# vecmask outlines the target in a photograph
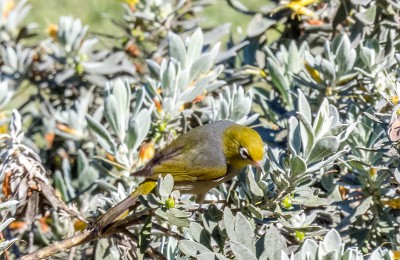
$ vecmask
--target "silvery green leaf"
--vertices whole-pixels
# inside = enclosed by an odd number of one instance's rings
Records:
[[[219,253],[215,253],[207,252],[206,253],[202,253],[198,255],[197,255],[196,259],[199,260],[228,260],[228,258]]]
[[[181,63],[183,68],[186,68],[186,56],[187,56],[186,52],[186,48],[181,38],[177,35],[171,32],[170,32],[168,36],[169,44],[169,55],[174,58]]]
[[[75,190],[72,185],[71,168],[71,166],[68,159],[66,158],[65,157],[62,161],[62,165],[63,177],[65,185],[66,186],[69,197],[68,197],[69,199],[74,197],[76,196],[75,191]]]
[[[180,241],[179,242],[179,249],[185,254],[192,257],[196,257],[198,255],[202,253],[207,253],[211,251],[206,247],[196,242],[188,240],[182,240]]]
[[[134,120],[130,120],[128,127],[128,131],[127,142],[128,147],[131,151],[135,151],[145,139],[146,138],[151,126],[151,114],[152,108],[150,109],[142,109]]]
[[[235,218],[231,211],[228,207],[225,207],[224,210],[224,215],[223,220],[226,230],[228,237],[232,240],[236,240],[235,223]]]
[[[357,250],[350,248],[348,248],[344,253],[342,257],[343,260],[363,260],[363,256],[362,253],[357,251]]]
[[[205,74],[206,73],[210,70],[213,65],[213,59],[212,55],[207,53],[200,56],[193,64],[190,70],[190,78],[189,82],[190,82],[198,78],[201,74]]]
[[[367,5],[372,1],[370,0],[351,0],[350,2],[354,4],[355,5]]]
[[[105,111],[104,109],[105,116],[107,120],[108,121],[121,142],[123,142],[125,135],[125,131],[123,122],[122,117],[119,113],[118,107],[118,103],[114,95],[110,95],[106,98],[105,103]]]
[[[256,251],[255,250],[254,243],[254,228],[246,217],[240,212],[238,212],[235,218],[235,233],[236,241],[241,244],[247,248],[252,252]]]
[[[376,249],[372,252],[372,254],[366,259],[371,260],[377,260],[379,259],[388,260],[392,259],[392,257],[390,253],[391,252],[386,249],[381,249],[380,247]]]
[[[158,194],[163,197],[169,197],[169,196],[171,193],[174,186],[174,180],[172,176],[173,175],[167,174],[164,178],[160,178],[159,180],[158,189]]]
[[[64,179],[60,170],[56,170],[54,174],[54,184],[56,189],[61,193],[61,197],[63,201],[67,201],[71,198],[68,195],[68,189],[66,186]]]
[[[132,112],[131,117],[133,118],[137,118],[138,116],[138,114],[143,105],[145,97],[145,92],[144,88],[140,87],[138,88],[136,88],[135,91],[136,95],[135,106]],[[129,103],[128,105],[128,110],[129,108]]]
[[[329,60],[323,59],[322,58],[320,65],[320,69],[324,76],[327,77],[328,80],[332,82],[336,81],[336,71],[334,67],[335,64],[328,61]]]
[[[315,143],[315,145],[312,150],[307,159],[307,164],[310,164],[314,162],[318,161],[335,153],[339,149],[340,143],[340,142],[337,137],[332,136],[328,136],[322,138]]]
[[[94,182],[101,188],[105,190],[112,191],[116,192],[117,190],[117,188],[108,182],[102,179],[99,179]]]
[[[357,12],[355,15],[356,18],[366,25],[372,25],[374,24],[377,10],[377,6],[376,5],[372,5],[364,12]]]
[[[296,74],[300,71],[303,66],[303,63],[299,62],[299,61],[303,60],[302,54],[299,51],[299,50],[296,45],[295,41],[291,41],[289,45],[287,62],[286,67],[287,65],[287,71],[292,73]]]
[[[204,33],[204,41],[203,45],[206,45],[214,43],[220,39],[222,35],[223,36],[226,35],[231,32],[231,23],[224,23],[215,27],[209,31],[205,32]]]
[[[262,197],[264,196],[263,190],[259,187],[254,177],[254,175],[252,171],[248,171],[246,177],[250,191],[253,194],[251,195]]]
[[[99,143],[108,153],[112,154],[113,152],[112,153],[114,146],[111,136],[103,126],[95,120],[89,115],[86,115],[88,126],[94,132],[96,136],[96,138]]]
[[[340,123],[340,118],[339,113],[335,106],[334,106],[330,104],[329,105],[329,116],[332,117],[333,117],[332,124],[331,122],[331,127],[335,127],[339,125]]]
[[[163,94],[167,96],[171,96],[173,93],[173,88],[175,81],[176,71],[175,64],[171,61],[169,61],[165,71],[162,75],[162,88]]]
[[[342,255],[344,250],[344,244],[341,239],[340,234],[334,229],[333,229],[327,233],[324,238],[323,242],[320,242],[320,245],[319,256],[322,257],[326,254],[330,252],[334,251],[340,255]],[[322,243],[323,247],[320,247]],[[325,250],[320,250],[323,248]]]
[[[292,104],[292,99],[289,92],[290,88],[290,84],[287,78],[288,77],[284,75],[282,70],[278,65],[272,58],[268,57],[267,60],[267,67],[271,77],[273,83],[281,95],[282,95],[283,99],[287,105],[291,106]]]
[[[293,116],[289,118],[288,127],[289,131],[288,136],[288,145],[290,150],[293,155],[296,155],[300,153],[301,145],[300,128],[298,122],[298,120],[294,117]]]
[[[150,59],[148,59],[146,60],[151,76],[157,78],[161,73],[160,65],[156,62]]]
[[[209,53],[211,55],[212,59],[212,60],[216,60],[215,59],[217,56],[220,50],[221,44],[220,42],[219,42],[215,44],[211,49]]]
[[[247,208],[255,217],[259,219],[263,219],[263,213],[261,209],[251,204],[249,204]]]
[[[338,63],[338,74],[340,75],[344,75],[352,69],[356,58],[356,54],[355,50],[351,47],[351,44],[349,39],[347,35],[343,34],[341,34],[338,38],[338,43],[336,51],[337,52],[336,56],[336,60]],[[335,41],[332,42],[335,43]]]
[[[150,193],[147,197],[147,202],[149,207],[155,209],[159,207],[164,205],[164,204],[159,198],[154,195],[155,194]]]
[[[301,90],[299,88],[298,90],[298,110],[302,115],[307,122],[311,125],[312,121],[312,118],[311,109],[309,105],[308,101]]]
[[[315,260],[320,258],[317,258],[318,246],[318,244],[314,241],[310,239],[307,239],[303,244],[301,249],[300,252],[296,253],[296,259],[311,259]]]
[[[370,207],[373,202],[372,199],[372,197],[367,197],[369,198],[365,198],[362,202],[355,210],[353,217],[359,216],[360,215],[365,214],[365,213]]]
[[[3,229],[7,227],[7,226],[16,219],[13,218],[9,218],[7,219],[0,224],[0,232],[4,230]]]
[[[6,251],[12,244],[18,240],[19,239],[14,238],[16,239],[6,240],[4,241],[3,239],[3,242],[0,242],[0,255],[2,255],[5,249]]]
[[[146,250],[150,244],[151,240],[152,219],[152,217],[153,216],[149,215],[139,234],[138,245],[139,245],[139,249],[141,254],[144,254]]]
[[[123,119],[121,123],[121,127],[125,127],[126,124],[129,117],[129,112],[131,95],[131,91],[130,86],[128,81],[116,80],[113,85],[112,92],[112,93],[118,103],[118,110],[122,119]]]
[[[313,130],[310,123],[304,118],[302,114],[298,113],[297,114],[298,118],[299,116],[300,126],[300,132],[302,145],[303,149],[303,152],[307,158],[314,146],[314,142],[315,138]]]
[[[253,252],[249,249],[240,243],[233,240],[230,241],[230,246],[232,251],[237,258],[239,260],[257,260],[257,259]]]
[[[342,150],[342,151],[337,152],[332,156],[331,156],[325,160],[320,162],[313,165],[310,165],[309,163],[308,167],[309,167],[306,172],[309,173],[316,171],[320,169],[334,161],[339,158],[347,152],[346,150]]]
[[[253,16],[252,20],[248,23],[247,30],[247,36],[251,38],[256,37],[264,33],[268,28],[276,23],[277,22],[271,19],[268,19],[262,16],[261,14],[257,13],[257,14]]]
[[[177,88],[180,90],[184,90],[189,87],[188,86],[190,83],[189,75],[189,71],[187,70],[181,70],[177,76]]]
[[[226,84],[226,82],[222,80],[216,80],[216,81],[209,83],[208,84],[206,88],[207,91],[210,92],[214,91],[222,86]],[[197,85],[198,81],[196,84],[197,87],[198,83]]]
[[[257,241],[256,246],[256,254],[258,259],[267,259],[276,260],[280,259],[281,251],[285,252],[287,248],[285,239],[280,233],[278,229],[274,226],[270,226],[262,237]]]
[[[16,200],[8,200],[8,201],[1,203],[0,204],[0,211],[3,210],[10,208],[18,204],[20,202]]]
[[[210,238],[210,236],[206,230],[199,224],[195,222],[191,222],[190,224],[189,231],[190,234],[196,242],[200,243],[205,246],[211,249]]]
[[[139,144],[138,139],[140,128],[136,120],[130,120],[129,123],[128,128],[127,145],[128,149],[132,151],[136,150],[135,148],[139,147],[140,143]]]
[[[196,87],[190,87],[183,91],[183,93],[179,96],[179,100],[184,103],[194,100],[197,96],[201,95],[204,91],[204,89]]]
[[[100,259],[109,260],[116,260],[121,258],[120,254],[119,254],[117,246],[114,244],[113,240],[105,238],[98,240],[96,247],[95,248],[95,254],[94,256],[95,260],[102,260]]]
[[[199,27],[193,34],[190,39],[188,46],[187,53],[187,61],[188,65],[192,65],[194,61],[195,61],[200,57],[203,46],[203,42],[204,42],[202,30]]]
[[[372,67],[375,63],[375,52],[373,49],[366,47],[360,47],[359,51],[361,60],[362,60],[367,67]]]
[[[306,172],[307,168],[306,162],[299,156],[295,156],[291,161],[290,167],[292,175],[295,176],[302,174]]]

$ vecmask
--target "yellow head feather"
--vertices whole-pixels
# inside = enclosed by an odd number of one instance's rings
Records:
[[[223,136],[223,150],[228,164],[238,169],[244,168],[248,165],[256,163],[262,160],[264,152],[264,147],[263,142],[259,134],[254,130],[248,127],[241,125],[233,124],[224,131]]]

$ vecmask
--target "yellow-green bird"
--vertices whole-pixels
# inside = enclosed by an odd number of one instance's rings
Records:
[[[248,165],[252,165],[262,170],[260,163],[263,157],[264,146],[261,138],[258,133],[249,127],[243,126],[227,120],[222,120],[195,128],[187,133],[182,135],[154,155],[147,165],[133,174],[135,176],[141,176],[145,177],[145,181],[123,201],[119,203],[101,216],[94,222],[94,227],[101,232],[105,230],[112,223],[128,213],[130,208],[135,204],[139,195],[148,195],[156,186],[158,177],[170,174],[174,177],[174,188],[184,193],[196,195],[202,195],[211,189],[232,178],[242,169]]]

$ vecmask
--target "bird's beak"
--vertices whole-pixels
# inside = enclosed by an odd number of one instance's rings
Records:
[[[265,174],[263,167],[261,165],[261,161],[253,161],[252,164],[253,166],[259,169],[262,173],[263,174]]]

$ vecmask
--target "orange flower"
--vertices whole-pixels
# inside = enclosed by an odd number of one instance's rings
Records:
[[[113,155],[112,155],[108,153],[105,154],[105,155],[108,160],[113,162],[117,162],[116,161]]]
[[[143,143],[140,148],[139,151],[139,163],[141,164],[146,162],[152,158],[154,157],[155,151],[153,143]]]
[[[45,233],[47,232],[50,231],[50,228],[48,224],[48,217],[45,216],[41,218],[40,217],[39,222],[40,226],[44,234]]]
[[[12,0],[8,0],[10,1],[7,1],[3,7],[2,14],[3,12],[3,17],[7,18],[10,12],[14,9],[15,5],[15,2]]]
[[[11,176],[12,175],[11,171],[5,174],[3,182],[2,191],[6,198],[9,198],[11,195],[11,188],[10,184]]]
[[[47,33],[53,40],[57,40],[58,36],[58,25],[54,24],[50,24],[47,28]]]
[[[77,135],[77,131],[76,130],[71,128],[66,125],[62,124],[57,124],[56,127],[61,131],[69,134],[76,135]]]
[[[311,25],[322,25],[325,23],[321,20],[315,20],[311,19],[306,22],[309,23]]]
[[[126,49],[126,52],[132,56],[132,57],[136,57],[140,55],[140,50],[138,46],[134,44],[130,44]]]
[[[192,102],[193,104],[203,101],[206,96],[207,92],[208,91],[204,90],[204,93],[196,97]]]
[[[52,147],[55,135],[55,133],[53,132],[49,132],[51,133],[46,133],[44,137],[45,141],[46,139],[48,149],[51,149]]]
[[[88,224],[80,220],[76,220],[74,224],[74,227],[75,231],[81,231],[85,229],[88,225]]]
[[[156,96],[153,100],[154,103],[158,112],[161,113],[163,110],[161,103],[157,97]]]
[[[8,227],[12,230],[17,230],[22,229],[26,227],[26,222],[24,221],[13,221]]]

